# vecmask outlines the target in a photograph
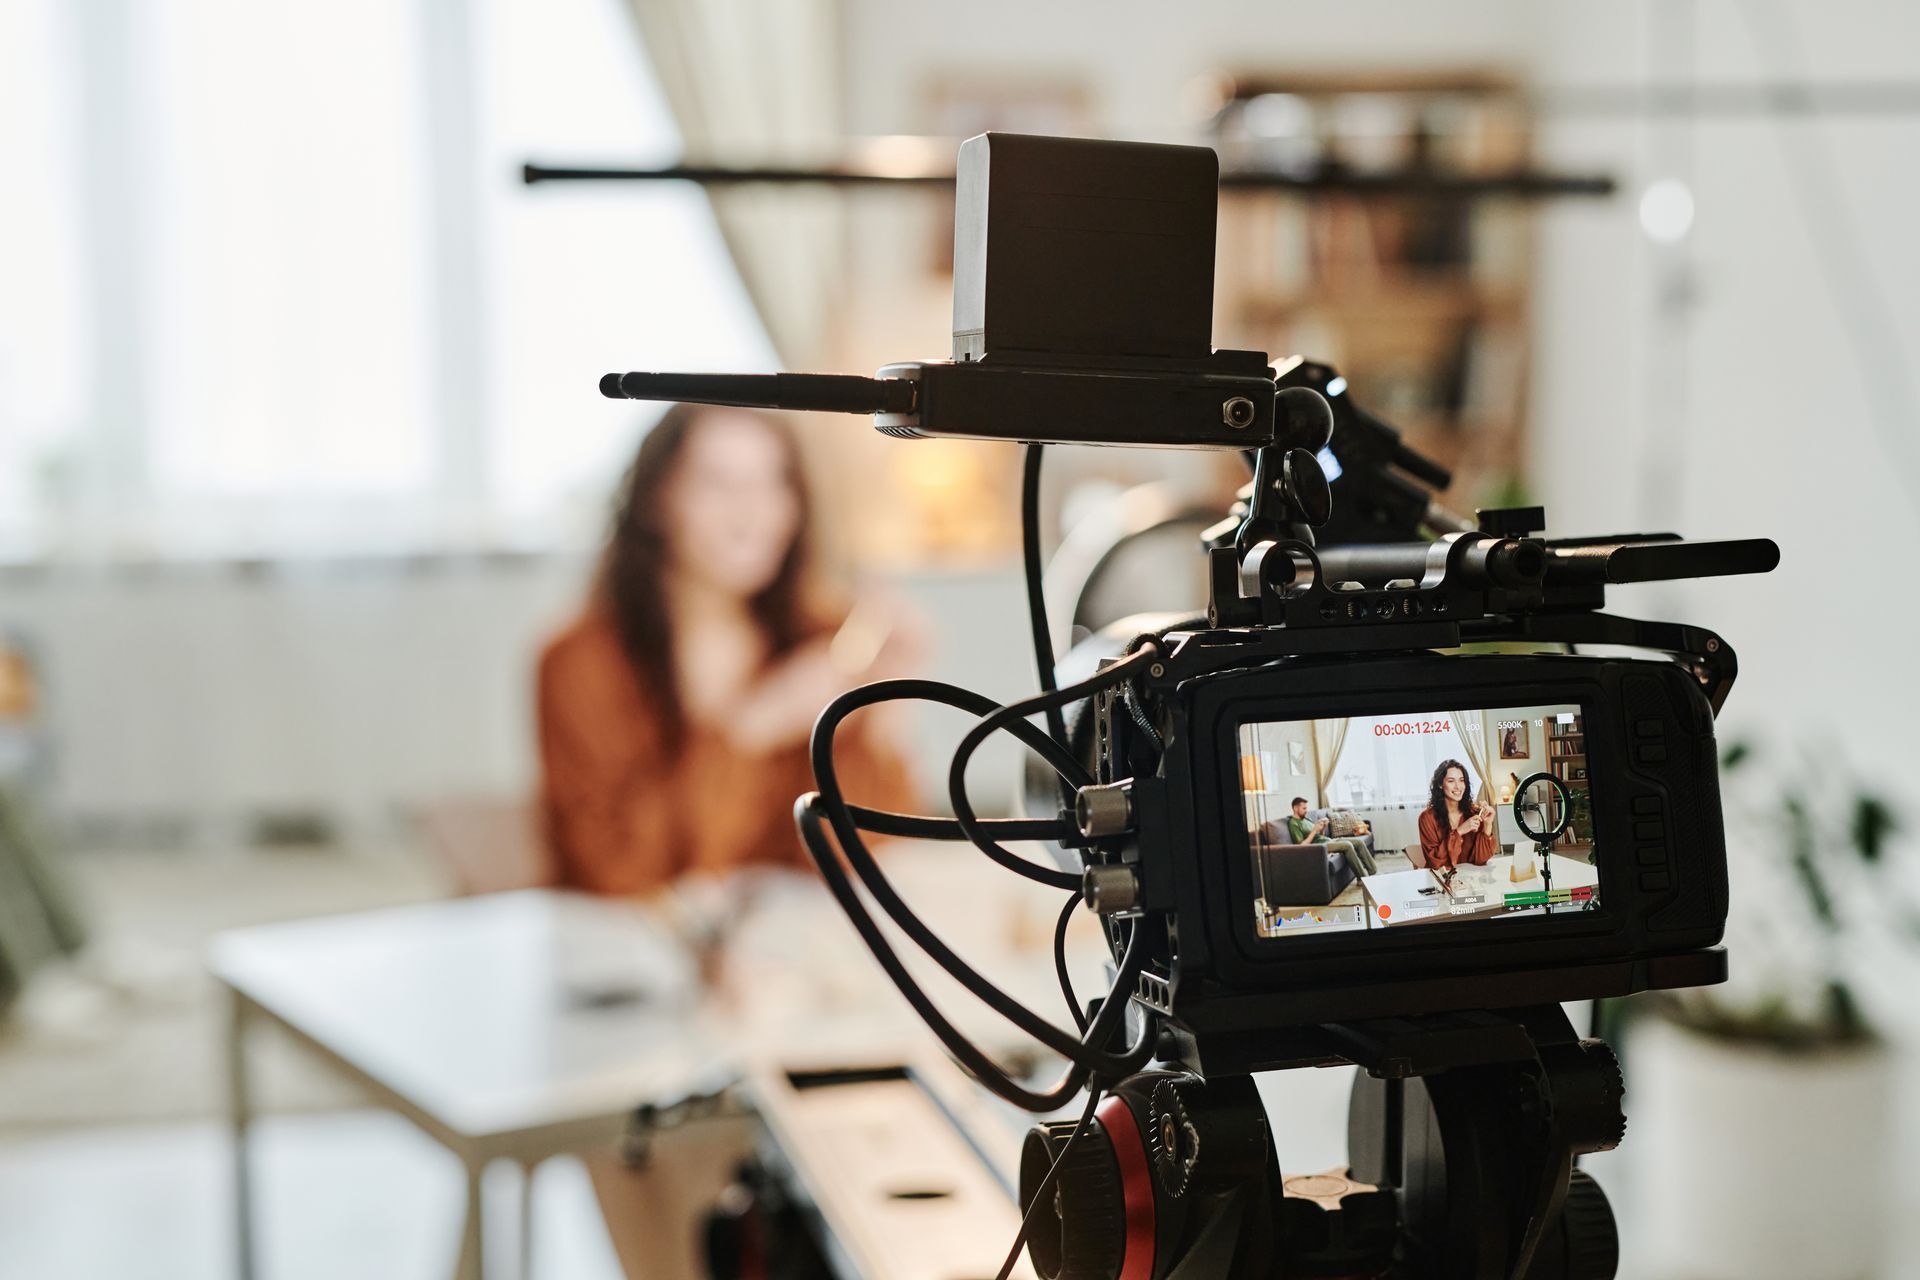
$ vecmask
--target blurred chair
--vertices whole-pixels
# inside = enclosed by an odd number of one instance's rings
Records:
[[[430,803],[422,808],[418,820],[431,854],[444,871],[456,896],[468,896],[546,886],[554,882],[554,869],[539,828],[535,805],[522,798],[456,797]]]
[[[57,866],[55,842],[50,838],[34,794],[45,749],[39,718],[39,685],[25,645],[17,638],[0,632],[0,1014],[18,997],[37,968],[80,949],[87,936],[79,909]]]
[[[0,783],[0,1015],[24,989],[35,970],[55,959],[78,951],[87,937],[80,914],[53,861],[49,844],[22,791]]]

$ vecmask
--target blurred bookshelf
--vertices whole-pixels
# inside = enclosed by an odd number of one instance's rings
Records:
[[[1354,192],[1243,191],[1222,204],[1215,328],[1221,344],[1303,354],[1332,363],[1348,378],[1357,401],[1403,430],[1413,445],[1455,471],[1449,505],[1466,510],[1509,492],[1524,472],[1524,411],[1528,364],[1528,310],[1533,258],[1532,210],[1528,201],[1467,191],[1417,190]],[[1532,140],[1532,114],[1519,82],[1493,71],[1257,74],[1222,80],[1210,132],[1225,165],[1308,175],[1347,173],[1378,178],[1491,178],[1528,171]]]

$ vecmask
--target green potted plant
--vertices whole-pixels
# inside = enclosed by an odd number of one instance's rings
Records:
[[[1627,1193],[1642,1273],[1702,1280],[1842,1280],[1879,1274],[1888,1229],[1884,1176],[1891,1166],[1893,1054],[1860,996],[1857,979],[1920,937],[1920,918],[1893,872],[1898,819],[1892,803],[1845,772],[1834,754],[1783,757],[1737,742],[1722,752],[1722,776],[1732,889],[1728,937],[1732,972],[1728,985],[1617,1002],[1604,1013],[1624,1045],[1634,1138],[1625,1150],[1634,1177]]]

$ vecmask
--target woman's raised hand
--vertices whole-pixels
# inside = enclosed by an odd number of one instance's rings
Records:
[[[908,675],[921,669],[929,646],[927,627],[906,601],[882,597],[857,604],[835,636],[805,643],[789,653],[742,693],[724,724],[730,738],[749,750],[766,750],[805,740],[821,710],[842,692],[873,680]]]

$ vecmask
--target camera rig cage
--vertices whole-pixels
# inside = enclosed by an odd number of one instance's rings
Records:
[[[1040,695],[1008,705],[941,681],[892,679],[849,692],[822,712],[810,744],[818,791],[796,801],[796,823],[824,879],[882,968],[955,1059],[984,1087],[1021,1108],[1048,1114],[1088,1092],[1079,1119],[1039,1124],[1021,1161],[1022,1231],[1000,1275],[1008,1275],[1024,1242],[1043,1280],[1227,1276],[1611,1277],[1618,1247],[1606,1199],[1573,1160],[1617,1144],[1624,1130],[1620,1068],[1602,1041],[1576,1036],[1559,1002],[1722,981],[1727,889],[1713,722],[1737,672],[1733,650],[1710,630],[1605,613],[1607,585],[1770,571],[1779,559],[1771,540],[1688,542],[1670,534],[1548,540],[1540,508],[1489,510],[1463,521],[1433,503],[1450,476],[1359,406],[1331,367],[1210,345],[1219,162],[1207,148],[986,133],[961,145],[957,178],[952,360],[887,365],[877,375],[609,373],[600,382],[609,397],[872,414],[884,434],[1025,442],[1022,536]],[[1295,938],[1262,936],[1237,761],[1244,726],[1462,706],[1577,707],[1586,726],[1597,881],[1499,924],[1464,918]],[[1253,475],[1230,516],[1205,534],[1209,591],[1204,617],[1132,619],[1093,641],[1098,669],[1062,687],[1039,586],[1038,485],[1044,444],[1230,449],[1246,454]],[[862,834],[968,841],[1009,870],[1068,893],[1056,931],[1055,964],[1075,1027],[1069,1031],[1009,997],[952,951],[892,888]],[[898,699],[948,704],[976,716],[948,769],[952,819],[877,811],[847,802],[833,767],[834,730],[859,708]],[[1283,1178],[1249,1072],[1356,1063],[1347,1169]],[[1049,1087],[1018,1080],[957,1029],[913,980],[868,901],[964,987],[1068,1063]],[[1015,735],[1058,775],[1058,812],[1036,818],[980,819],[966,794],[967,760],[998,732]],[[1082,1007],[1065,975],[1064,930],[1081,906],[1099,913],[1116,965],[1111,990]],[[1056,845],[1048,864],[1006,848],[1022,840]],[[1594,657],[1583,646],[1644,655]]]

